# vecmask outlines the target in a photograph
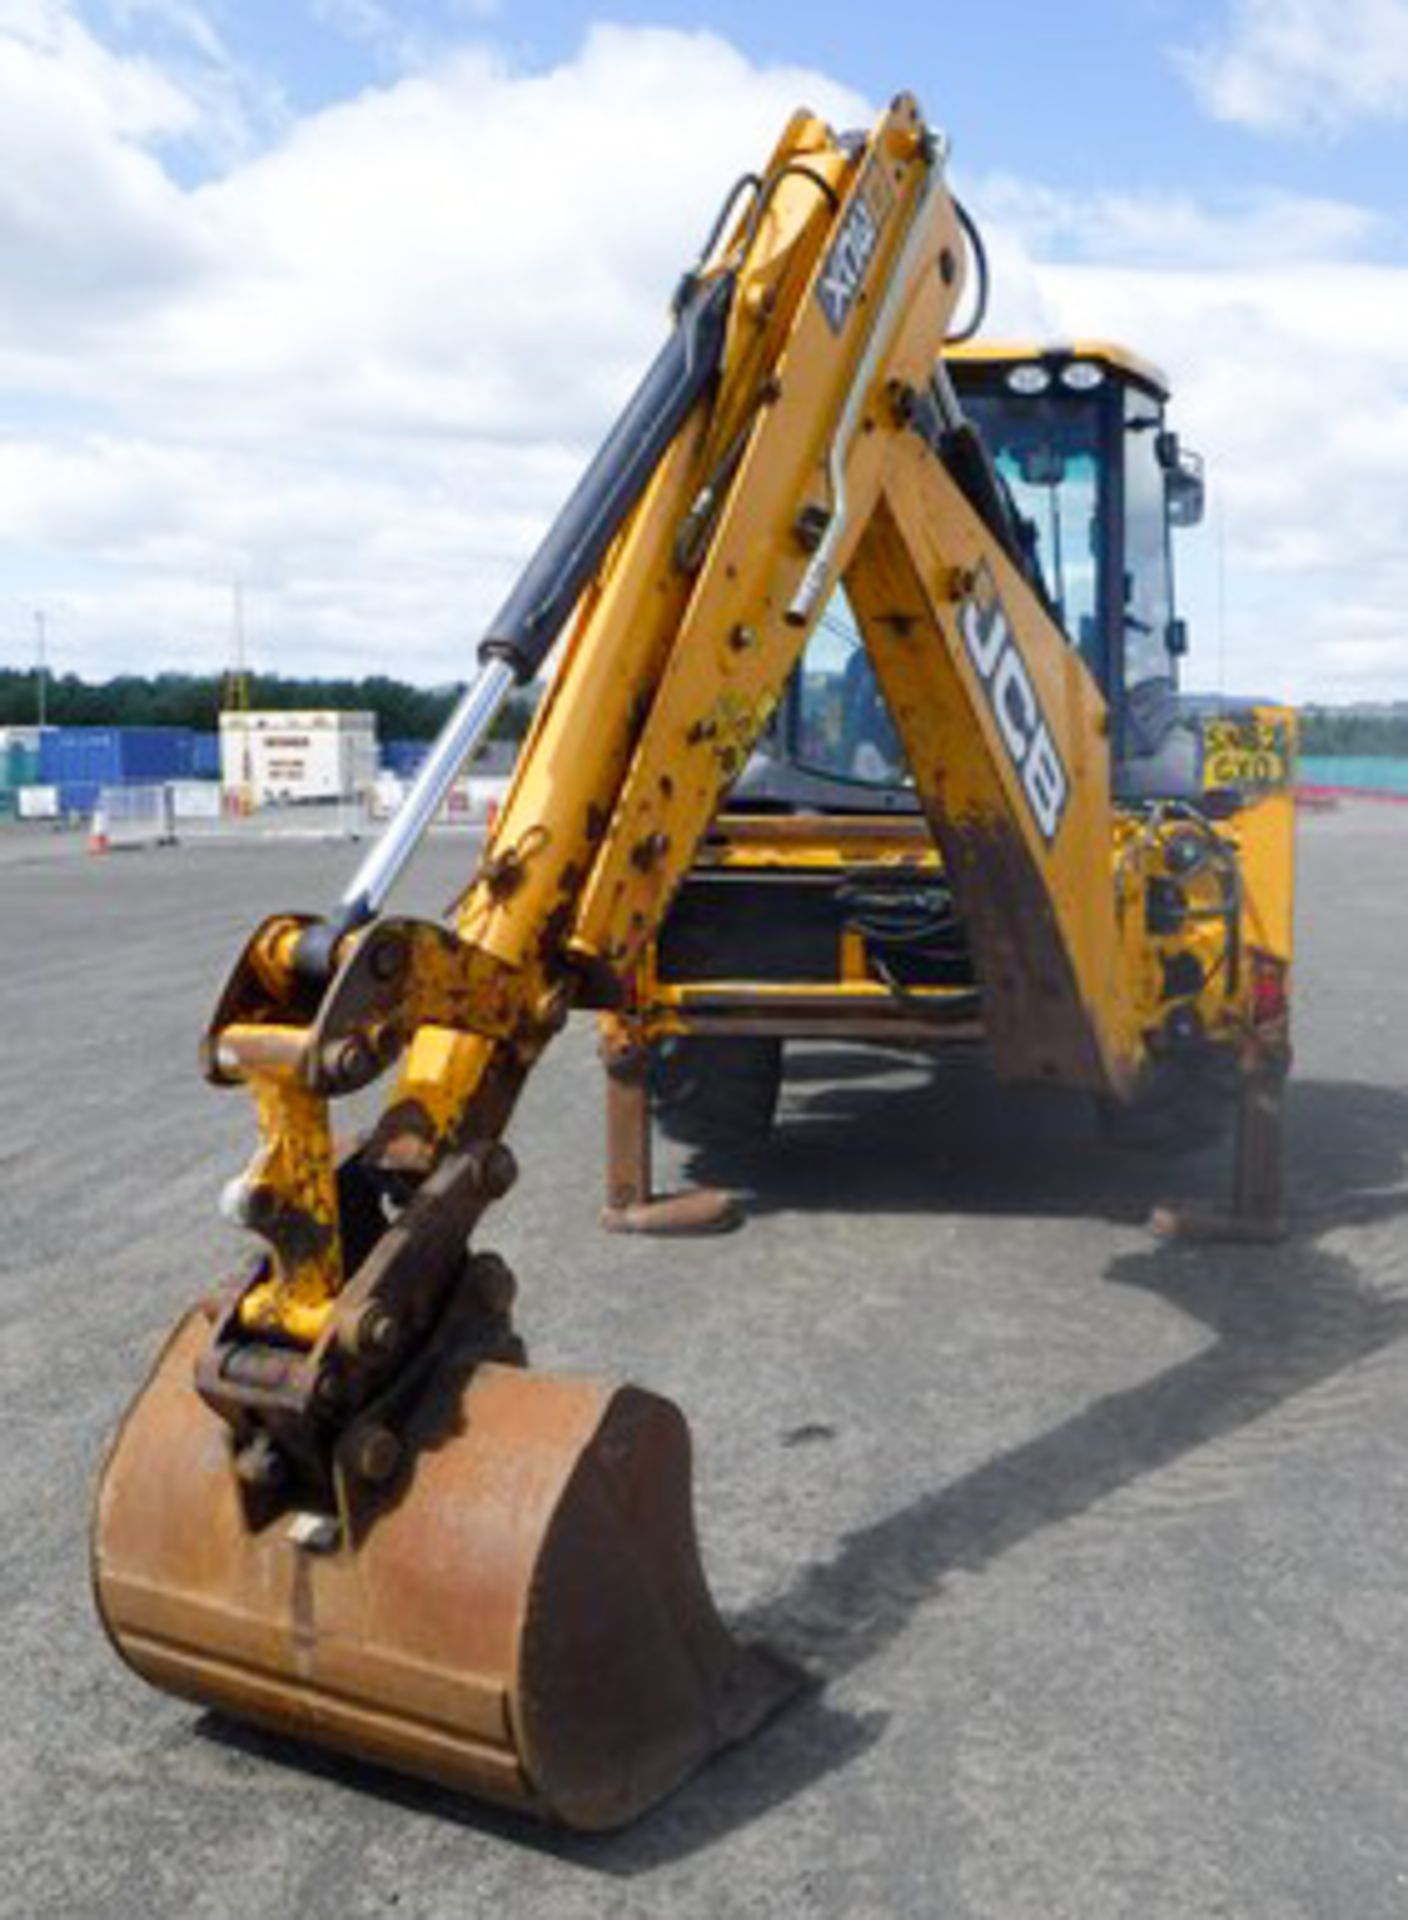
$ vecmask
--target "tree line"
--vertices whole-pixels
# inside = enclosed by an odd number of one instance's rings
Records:
[[[224,678],[168,672],[150,676],[128,674],[90,683],[72,672],[46,680],[45,716],[51,725],[168,725],[215,732],[227,688]],[[436,736],[463,689],[461,684],[426,689],[380,675],[354,679],[321,679],[251,673],[248,683],[251,708],[285,710],[332,708],[370,710],[376,714],[380,739],[430,740]],[[1300,715],[1300,750],[1307,755],[1408,755],[1408,702],[1376,707],[1305,706]],[[34,671],[0,667],[0,725],[33,725],[38,718],[38,688]],[[511,699],[496,721],[492,737],[516,739],[523,735],[537,695],[533,689]]]
[[[1313,756],[1408,756],[1408,705],[1398,704],[1375,709],[1316,707],[1303,708],[1300,715],[1300,749],[1303,754]]]
[[[169,672],[150,676],[123,674],[104,681],[87,681],[72,672],[45,680],[45,718],[50,725],[173,726],[215,732],[221,707],[228,702],[228,687],[221,675],[203,676]],[[380,739],[430,740],[436,736],[463,689],[462,684],[426,689],[380,675],[356,679],[314,679],[252,673],[248,676],[249,706],[255,710],[345,709],[374,711]],[[34,725],[38,718],[38,687],[35,671],[0,667],[0,725]],[[534,702],[531,692],[511,697],[495,723],[491,737],[517,739],[524,733]]]

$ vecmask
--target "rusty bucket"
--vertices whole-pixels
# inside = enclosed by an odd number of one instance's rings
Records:
[[[581,1829],[622,1826],[676,1787],[715,1750],[744,1738],[791,1693],[796,1677],[764,1651],[741,1646],[723,1628],[703,1579],[692,1519],[688,1428],[672,1403],[639,1389],[485,1363],[423,1395],[406,1433],[408,1464],[398,1480],[336,1516],[286,1516],[252,1532],[238,1493],[225,1425],[195,1394],[192,1372],[210,1329],[199,1312],[179,1326],[119,1431],[99,1485],[93,1571],[100,1615],[123,1659],[152,1684],[249,1721]]]

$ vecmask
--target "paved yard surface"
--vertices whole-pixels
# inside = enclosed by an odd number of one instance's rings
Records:
[[[700,1523],[720,1603],[810,1667],[816,1691],[632,1833],[591,1843],[563,1837],[232,1729],[145,1689],[115,1663],[95,1623],[86,1589],[86,1509],[101,1447],[165,1326],[233,1254],[214,1199],[250,1141],[244,1102],[199,1081],[193,1045],[225,965],[263,911],[327,905],[352,856],[319,840],[220,844],[95,859],[50,836],[0,835],[0,1538],[0,1912],[24,1916],[366,1915],[889,1916],[1399,1920],[1408,1910],[1408,1075],[1402,984],[1408,939],[1408,813],[1364,805],[1305,820],[1290,1243],[1277,1251],[1163,1247],[1141,1225],[1156,1198],[1217,1192],[1226,1167],[1216,1152],[1164,1170],[1100,1145],[1081,1102],[1025,1096],[887,1056],[799,1055],[774,1149],[720,1170],[751,1197],[743,1232],[700,1244],[624,1242],[597,1232],[602,1109],[590,1027],[570,1030],[536,1078],[514,1129],[524,1177],[488,1234],[520,1271],[522,1324],[540,1365],[628,1374],[676,1396],[690,1413],[698,1450]],[[409,904],[435,909],[456,890],[464,844],[430,847]]]

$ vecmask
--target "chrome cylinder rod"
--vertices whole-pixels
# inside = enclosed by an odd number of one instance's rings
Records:
[[[399,809],[362,862],[340,899],[337,922],[346,929],[361,924],[377,915],[441,806],[462,766],[483,739],[518,676],[507,660],[493,659],[485,663],[466,690],[411,785]]]

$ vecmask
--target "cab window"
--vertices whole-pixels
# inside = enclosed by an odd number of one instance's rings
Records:
[[[1127,692],[1153,681],[1173,679],[1173,662],[1168,648],[1173,609],[1171,562],[1166,498],[1167,480],[1159,449],[1162,411],[1152,398],[1131,388],[1125,393],[1124,448],[1125,541],[1124,618],[1124,679]]]
[[[1076,643],[1093,672],[1102,677],[1099,637],[1099,566],[1105,510],[1099,460],[1101,417],[1099,402],[1093,396],[1056,392],[1037,397],[990,391],[963,395],[964,407],[977,428],[1025,526],[1049,600],[1069,638]]]
[[[796,760],[811,771],[868,785],[895,786],[906,780],[907,771],[899,739],[872,669],[864,642],[843,588],[835,590],[808,643],[798,670],[796,702]]]

